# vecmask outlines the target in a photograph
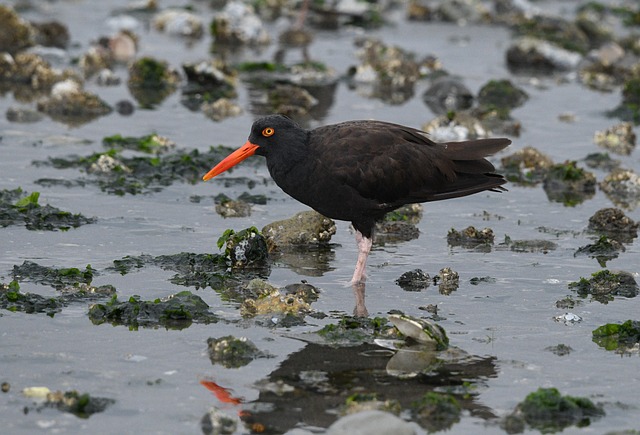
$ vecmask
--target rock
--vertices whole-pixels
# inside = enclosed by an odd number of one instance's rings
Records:
[[[242,317],[270,316],[272,321],[278,316],[284,316],[299,319],[302,323],[302,318],[307,314],[311,312],[310,304],[304,299],[305,293],[300,293],[286,294],[272,286],[273,290],[263,292],[255,299],[248,298],[243,301],[240,310]],[[253,285],[254,279],[249,286]]]
[[[625,215],[623,211],[617,208],[605,208],[599,210],[589,218],[588,230],[600,234],[624,243],[631,243],[637,236],[640,223],[635,222],[630,218]]]
[[[237,432],[237,420],[233,418],[217,408],[213,407],[203,416],[200,422],[202,433],[205,435],[231,435]]]
[[[578,167],[575,161],[568,161],[564,163],[552,166],[545,175],[543,183],[543,187],[550,201],[560,202],[568,206],[574,206],[595,195],[596,179],[592,173]]]
[[[30,24],[18,16],[18,14],[11,8],[4,5],[0,5],[0,28],[2,28],[2,32],[0,32],[0,52],[6,52],[10,54],[14,54],[24,49],[33,45],[33,41],[35,30]]]
[[[440,270],[436,281],[438,284],[440,293],[445,294],[449,294],[453,291],[457,290],[459,286],[459,274],[455,271],[449,267],[445,267]]]
[[[34,38],[35,44],[47,47],[56,47],[62,49],[66,49],[70,41],[69,31],[65,25],[57,21],[48,21],[50,22],[38,23],[30,23],[35,33]]]
[[[640,292],[640,288],[631,273],[624,271],[612,272],[606,269],[592,274],[591,278],[587,279],[583,278],[576,282],[572,282],[567,285],[569,289],[577,292],[579,296],[584,297],[591,295],[594,300],[605,304],[614,300],[614,296],[620,296],[628,298],[635,298]]]
[[[420,232],[416,225],[407,221],[390,221],[384,220],[384,221],[376,223],[375,230],[375,239],[377,244],[394,243],[408,241],[419,238]]]
[[[399,286],[406,291],[420,291],[427,288],[431,283],[431,278],[428,273],[426,273],[420,269],[415,269],[415,270],[406,272],[401,275],[395,282]]]
[[[459,422],[462,414],[462,407],[453,394],[434,391],[429,391],[423,395],[421,399],[412,404],[414,414],[417,418],[419,424],[429,433],[444,431],[453,427],[453,425]]]
[[[518,34],[527,38],[543,40],[570,52],[585,54],[591,47],[589,39],[581,27],[575,23],[558,16],[552,16],[548,14],[538,14],[524,18],[515,25],[515,29]]]
[[[639,61],[638,55],[633,53],[633,50],[625,50],[622,46],[615,42],[609,42],[604,44],[597,49],[590,51],[587,56],[579,65],[578,76],[581,82],[592,89],[608,92],[614,91],[618,87],[635,75],[635,66]]]
[[[509,80],[491,80],[480,88],[477,99],[479,106],[496,110],[503,113],[507,113],[512,109],[523,105],[529,98],[528,94],[522,89],[517,87]]]
[[[121,31],[110,37],[101,37],[97,43],[91,45],[87,51],[80,57],[79,64],[85,77],[87,78],[106,69],[110,70],[117,64],[124,64],[134,60],[137,52],[137,38],[131,31]]]
[[[541,388],[531,393],[521,402],[517,405],[514,411],[503,419],[500,426],[508,433],[519,433],[524,432],[526,428],[542,432],[561,432],[566,428],[573,425],[580,427],[586,421],[591,421],[603,417],[605,413],[601,406],[594,404],[590,399],[583,397],[562,396],[556,388]]]
[[[161,299],[146,301],[135,295],[123,301],[119,301],[115,295],[107,304],[93,304],[89,310],[89,318],[93,323],[98,325],[106,322],[116,325],[126,325],[133,329],[140,327],[146,327],[157,328],[161,326],[170,329],[183,329],[190,326],[193,322],[209,324],[217,322],[219,318],[209,311],[209,306],[198,296],[188,291],[184,291]]]
[[[83,90],[76,80],[68,79],[54,84],[49,98],[39,101],[37,105],[38,110],[47,114],[55,120],[71,125],[76,125],[88,122],[96,118],[110,113],[113,109],[105,102],[96,95]]]
[[[437,9],[437,14],[443,21],[456,23],[460,25],[463,25],[467,23],[478,23],[489,20],[488,18],[491,14],[489,9],[479,0],[448,0],[448,1],[440,1]]]
[[[473,248],[485,247],[490,251],[492,245],[494,241],[494,236],[493,232],[489,227],[482,230],[477,230],[474,226],[470,226],[460,232],[454,229],[450,229],[447,235],[447,241],[450,246],[461,246],[467,248]]]
[[[316,245],[320,243],[326,243],[330,241],[331,237],[336,231],[336,226],[334,221],[321,215],[314,211],[305,211],[297,214],[291,218],[274,222],[265,226],[262,231],[271,251],[288,247],[304,245]]]
[[[152,107],[160,103],[168,96],[175,91],[180,81],[180,76],[174,69],[170,68],[168,62],[157,60],[151,57],[144,57],[135,61],[129,68],[129,78],[127,84],[132,96],[142,105],[146,107]]]
[[[0,82],[4,81],[9,83],[25,85],[23,89],[19,88],[14,88],[14,93],[21,97],[18,99],[30,101],[51,90],[52,86],[57,83],[66,80],[71,79],[78,83],[82,82],[81,78],[74,72],[70,70],[61,71],[51,67],[51,65],[41,57],[35,54],[29,53],[18,53],[14,57],[7,53],[0,55]]]
[[[100,71],[97,75],[96,79],[96,83],[101,86],[118,86],[121,82],[121,78],[115,74],[111,69],[105,68]]]
[[[202,37],[204,33],[202,19],[197,15],[191,12],[185,10],[169,9],[161,12],[154,16],[152,23],[155,28],[161,32],[165,32],[171,35],[186,37],[197,39]]]
[[[505,173],[505,177],[511,182],[516,182],[524,184],[536,184],[542,181],[554,163],[551,158],[544,154],[540,151],[533,147],[528,146],[506,157],[501,158],[502,169]]]
[[[423,94],[422,98],[426,105],[431,109],[434,114],[439,115],[445,114],[452,111],[456,111],[468,109],[472,106],[474,97],[470,90],[462,83],[461,79],[447,75],[436,78],[428,89]]]
[[[575,69],[578,65],[582,57],[580,54],[564,49],[552,43],[539,39],[527,37],[519,39],[515,42],[507,49],[506,58],[509,68],[515,72],[522,71],[537,71],[549,73],[559,71],[569,71]]]
[[[594,141],[597,145],[617,154],[624,155],[630,155],[636,144],[636,136],[633,130],[633,125],[629,122],[623,122],[603,131],[597,131],[594,136]]]
[[[388,46],[375,38],[367,38],[356,41],[358,48],[357,55],[361,63],[350,69],[351,82],[359,92],[370,98],[378,98],[396,105],[408,100],[413,95],[414,85],[420,77],[420,67],[413,54],[395,46]]]
[[[215,209],[218,214],[225,218],[232,217],[246,217],[251,215],[251,206],[248,202],[241,200],[232,200],[222,194],[223,198],[220,201],[216,203]]]
[[[328,428],[326,434],[329,435],[367,435],[371,434],[382,435],[414,435],[417,433],[413,426],[400,418],[390,413],[376,410],[370,410],[348,415],[339,419]]]
[[[630,356],[638,353],[638,348],[640,344],[640,321],[629,319],[621,324],[613,323],[609,323],[601,326],[592,331],[592,340],[601,347],[609,351],[613,351],[623,355],[627,354]]]
[[[225,255],[234,269],[243,269],[247,268],[260,270],[268,267],[268,245],[264,236],[253,226],[237,232],[227,229],[217,242],[220,247],[225,246]]]
[[[231,100],[227,98],[220,98],[211,103],[206,102],[202,104],[201,109],[204,115],[215,121],[221,121],[226,118],[240,116],[243,112],[242,108]]]
[[[602,190],[613,203],[621,207],[634,209],[640,202],[640,177],[633,170],[621,169],[615,169],[611,174],[607,175],[599,185]]]
[[[245,337],[241,337],[237,338],[233,336],[230,335],[218,338],[208,338],[207,341],[209,357],[213,364],[219,364],[227,368],[237,368],[245,366],[255,359],[266,357],[266,354],[258,349],[256,345]]]
[[[222,61],[218,59],[193,63],[186,63],[181,66],[187,78],[187,82],[182,89],[182,103],[191,110],[202,109],[206,116],[217,121],[241,112],[241,108],[229,100],[237,97],[236,84],[236,72]]]
[[[270,41],[270,37],[263,25],[262,20],[254,13],[254,8],[239,1],[229,1],[221,12],[215,16],[210,26],[211,32],[216,44],[245,45],[267,45]]]
[[[268,104],[272,112],[283,114],[287,116],[294,117],[307,114],[311,108],[318,104],[318,100],[314,97],[305,89],[299,86],[288,84],[276,84],[274,88],[268,90],[267,95]]]
[[[481,120],[470,113],[466,112],[458,112],[442,115],[425,124],[421,127],[423,131],[427,132],[432,140],[439,142],[459,141],[482,138],[488,137],[490,132],[485,128]]]

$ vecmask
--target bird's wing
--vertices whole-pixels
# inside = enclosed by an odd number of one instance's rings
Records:
[[[484,157],[506,147],[510,141],[503,139],[492,139],[454,143],[436,144],[422,131],[390,123],[353,121],[313,130],[323,133],[317,136],[312,135],[311,140],[312,149],[318,161],[324,162],[324,170],[341,183],[354,189],[363,197],[377,202],[383,208],[394,208],[405,203],[430,201],[462,196],[497,187],[505,182],[500,176],[488,177],[482,175],[496,170]],[[321,144],[316,138],[323,137]]]

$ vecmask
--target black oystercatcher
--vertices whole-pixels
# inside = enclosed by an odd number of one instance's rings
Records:
[[[272,115],[261,118],[254,122],[247,142],[223,160],[202,178],[206,181],[227,170],[253,154],[266,157],[267,167],[274,181],[289,195],[329,218],[350,221],[355,229],[359,253],[351,284],[363,282],[366,261],[371,247],[375,222],[382,219],[384,215],[406,204],[441,200],[460,197],[488,190],[498,192],[506,190],[501,187],[506,181],[485,158],[507,147],[512,142],[504,138],[484,139],[459,142],[435,143],[422,130],[380,121],[351,121],[305,130],[288,118],[280,115]]]

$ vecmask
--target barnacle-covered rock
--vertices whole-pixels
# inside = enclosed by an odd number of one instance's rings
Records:
[[[203,36],[204,30],[204,26],[201,18],[197,15],[191,12],[184,10],[172,9],[168,9],[162,11],[155,15],[152,21],[153,26],[158,30],[174,36],[179,36],[193,38],[199,38]]]
[[[79,84],[73,80],[70,79],[57,83],[53,86],[50,97],[38,102],[38,110],[45,113],[54,119],[69,125],[76,125],[86,123],[96,118],[110,113],[113,109],[105,102],[96,95],[83,90]]]
[[[615,169],[612,173],[606,176],[600,184],[600,187],[611,201],[618,206],[631,209],[637,207],[640,202],[640,177],[633,170],[625,169]]]
[[[636,136],[633,130],[633,125],[628,122],[623,122],[603,131],[597,131],[594,136],[594,142],[598,145],[614,153],[624,155],[630,155],[636,144]]]
[[[223,97],[211,102],[204,102],[201,107],[201,109],[205,116],[215,121],[220,121],[226,118],[240,116],[243,112],[243,108],[231,100]]]
[[[507,50],[506,56],[507,64],[511,70],[518,71],[538,71],[549,73],[559,71],[569,71],[575,69],[579,63],[582,57],[580,54],[563,48],[551,42],[540,39],[529,37],[524,37],[513,42]]]
[[[371,38],[366,38],[356,42],[358,46],[358,57],[362,63],[352,67],[350,71],[351,81],[357,90],[369,97],[381,99],[392,104],[398,104],[404,102],[413,95],[414,85],[421,75],[420,66],[413,53],[409,53],[397,46],[388,46],[379,40]]]
[[[483,249],[490,250],[494,240],[494,234],[491,228],[484,228],[483,230],[479,230],[472,226],[470,226],[460,232],[454,229],[450,229],[447,235],[447,241],[450,246],[461,246],[467,248]]]
[[[297,214],[291,218],[271,223],[267,225],[262,229],[262,233],[265,237],[269,246],[270,251],[293,246],[301,246],[316,245],[322,243],[328,243],[336,230],[335,221],[325,217],[314,211],[306,211]]]
[[[442,115],[423,125],[422,130],[429,134],[430,138],[437,142],[458,141],[489,137],[490,133],[481,120],[468,111],[461,111]]]
[[[588,227],[589,231],[606,236],[624,243],[631,243],[637,236],[639,223],[625,215],[623,211],[617,208],[605,208],[599,210],[590,217]]]
[[[516,182],[524,184],[535,184],[541,182],[544,178],[546,174],[554,164],[552,159],[534,147],[527,146],[522,149],[517,151],[512,154],[501,159],[502,168],[505,173],[505,177],[511,182]]]
[[[24,20],[11,8],[4,5],[0,5],[0,27],[2,30],[0,33],[0,52],[6,52],[14,54],[28,47],[32,46],[34,42],[35,30],[29,23]]]
[[[264,45],[270,43],[270,37],[258,15],[254,11],[253,7],[238,1],[231,1],[226,4],[223,10],[214,17],[210,25],[210,31],[216,44],[245,45]]]

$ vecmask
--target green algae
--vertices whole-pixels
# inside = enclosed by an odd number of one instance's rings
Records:
[[[170,329],[180,330],[188,327],[193,323],[217,323],[219,318],[209,311],[209,306],[198,296],[188,291],[183,291],[169,297],[147,301],[143,300],[137,295],[131,296],[127,301],[120,301],[115,294],[109,302],[102,304],[93,304],[89,310],[89,318],[96,325],[110,322],[113,326],[124,325],[136,331],[139,327],[150,328],[164,327]]]

